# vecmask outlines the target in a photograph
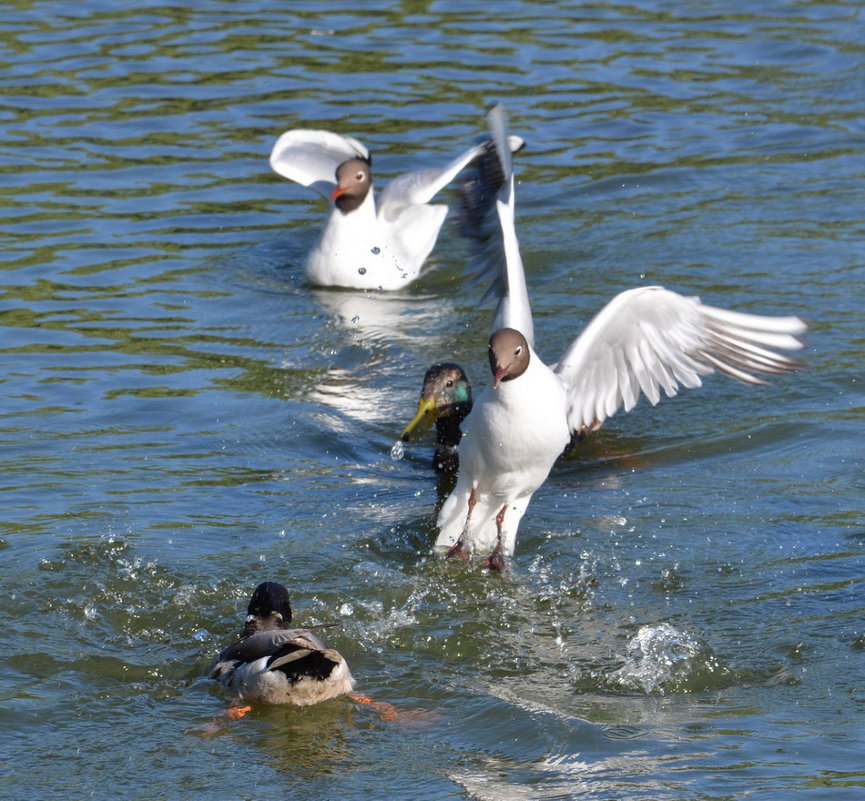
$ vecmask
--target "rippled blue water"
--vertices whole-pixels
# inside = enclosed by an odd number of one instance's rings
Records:
[[[0,468],[3,656],[0,660],[0,798],[223,798],[719,799],[858,798],[863,792],[865,641],[861,367],[865,246],[865,32],[860,4],[805,2],[598,3],[425,1],[156,4],[22,0],[6,3],[0,24]],[[552,361],[607,298],[628,287],[656,282],[719,306],[809,318],[808,369],[756,390],[712,376],[703,389],[615,419],[554,472],[523,520],[512,572],[504,580],[430,558],[436,499],[428,442],[391,461],[389,447],[411,415],[425,366],[455,357],[482,383],[489,312],[461,273],[468,252],[452,228],[443,232],[425,277],[407,290],[383,296],[309,289],[300,268],[325,216],[324,202],[271,173],[266,162],[273,140],[290,126],[322,127],[352,134],[372,148],[379,178],[445,162],[483,129],[486,107],[502,100],[529,148],[518,159],[518,226],[542,355]],[[202,677],[214,652],[237,631],[248,593],[264,577],[290,585],[299,622],[340,621],[330,640],[347,656],[364,692],[398,707],[395,723],[346,700],[307,710],[261,709],[204,737],[226,702]]]

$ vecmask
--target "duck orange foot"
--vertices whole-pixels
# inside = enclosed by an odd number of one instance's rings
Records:
[[[377,712],[383,721],[393,721],[398,719],[400,715],[396,708],[391,703],[374,701],[371,697],[360,693],[349,693],[349,698],[361,705],[369,706]]]
[[[252,710],[252,706],[234,706],[225,710],[223,714],[232,720],[239,720]]]

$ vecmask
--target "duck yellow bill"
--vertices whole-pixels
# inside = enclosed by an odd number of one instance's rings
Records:
[[[434,398],[421,398],[418,405],[418,409],[416,414],[409,424],[403,430],[401,436],[402,441],[407,442],[414,436],[418,437],[424,433],[433,423],[437,418],[437,407]]]

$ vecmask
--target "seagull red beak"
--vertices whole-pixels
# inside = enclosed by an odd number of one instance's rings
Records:
[[[494,380],[493,383],[493,388],[496,389],[503,378],[506,375],[509,365],[504,367],[497,365],[493,373]]]
[[[337,185],[331,193],[329,198],[330,202],[335,202],[337,198],[343,195],[348,191],[347,187]]]

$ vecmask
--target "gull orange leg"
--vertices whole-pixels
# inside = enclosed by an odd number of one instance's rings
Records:
[[[482,563],[482,568],[503,572],[506,568],[506,560],[501,550],[502,546],[502,529],[505,515],[508,505],[506,502],[497,514],[495,519],[497,530],[497,541],[495,547],[488,557]]]
[[[462,540],[463,535],[467,532],[470,519],[477,502],[476,492],[476,488],[473,486],[468,501],[468,510],[462,534],[456,543],[449,550],[446,555],[446,558],[459,558],[462,562],[467,562],[471,555],[470,550],[466,548]]]

